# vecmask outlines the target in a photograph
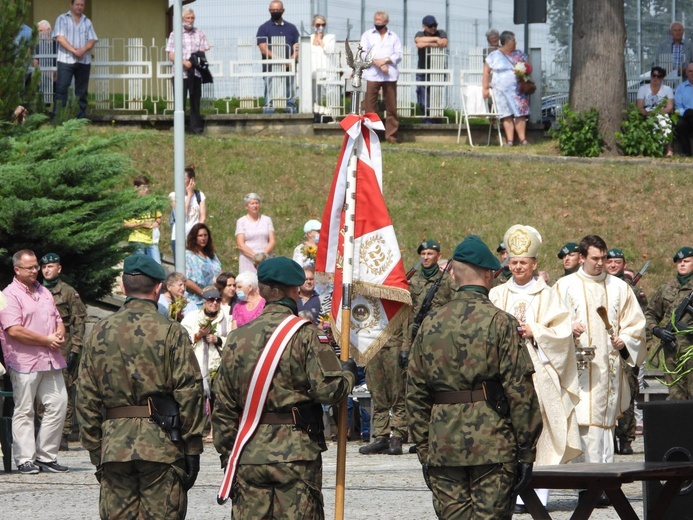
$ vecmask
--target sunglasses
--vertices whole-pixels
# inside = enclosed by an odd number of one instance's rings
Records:
[[[315,26],[318,27],[324,27],[327,25],[324,23],[316,23]]]
[[[208,298],[206,301],[214,303],[219,303],[221,302],[221,298]]]
[[[664,76],[659,74],[651,74],[651,78],[657,78],[661,79],[665,77]]]

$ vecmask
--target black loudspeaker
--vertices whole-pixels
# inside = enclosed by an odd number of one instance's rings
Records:
[[[637,405],[643,410],[643,425],[645,462],[678,461],[693,461],[693,401],[688,401],[660,401],[641,403]],[[685,482],[679,494],[674,499],[666,515],[666,520],[693,520],[693,482]],[[663,485],[658,481],[645,481],[644,486],[644,511],[646,516],[648,510],[653,507],[662,489]]]

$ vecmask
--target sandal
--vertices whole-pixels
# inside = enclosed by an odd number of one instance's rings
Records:
[[[511,147],[514,146],[514,141],[510,140],[506,140],[506,145]]]
[[[525,139],[520,142],[521,147],[522,146],[527,146],[529,144],[527,140]]]

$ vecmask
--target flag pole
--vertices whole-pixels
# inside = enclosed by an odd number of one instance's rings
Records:
[[[360,133],[354,144],[352,155],[349,160],[347,175],[347,183],[344,207],[344,226],[342,276],[342,292],[340,342],[340,357],[343,362],[349,360],[352,288],[354,267],[354,240],[357,158],[363,138]],[[345,496],[345,482],[347,427],[347,404],[345,398],[339,405],[338,427],[337,466],[335,493],[335,520],[343,520],[344,516]],[[365,90],[361,80],[362,71],[370,66],[372,60],[370,53],[362,60],[362,49],[359,44],[355,60],[347,39],[345,46],[348,64],[353,70],[352,81],[346,80],[346,91],[351,92],[351,114],[356,115],[360,114],[361,95]]]

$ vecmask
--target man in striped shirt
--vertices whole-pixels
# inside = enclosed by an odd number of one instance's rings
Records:
[[[58,44],[57,71],[57,78],[55,94],[55,100],[53,104],[53,117],[55,116],[56,108],[59,101],[64,108],[67,102],[68,89],[74,77],[75,87],[75,94],[78,98],[79,110],[76,118],[85,118],[88,98],[88,87],[91,64],[91,51],[97,40],[92,23],[84,14],[85,0],[71,0],[71,10],[59,16],[56,20],[53,36]]]

